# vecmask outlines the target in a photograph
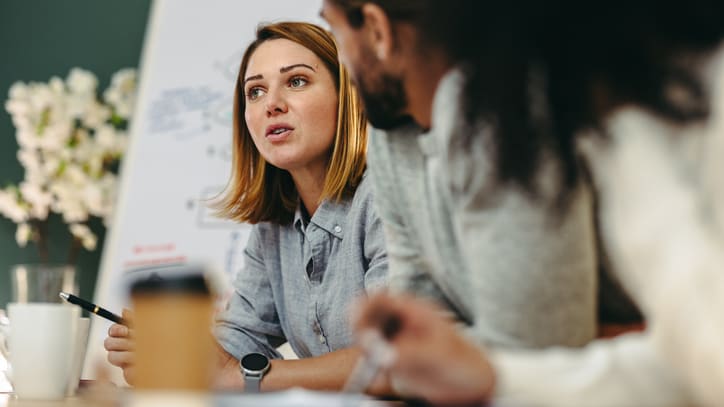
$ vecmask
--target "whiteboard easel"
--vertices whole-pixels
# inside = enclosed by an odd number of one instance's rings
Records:
[[[122,177],[116,216],[105,243],[94,301],[106,308],[119,313],[128,304],[125,274],[129,269],[181,261],[204,262],[229,279],[242,265],[241,255],[250,227],[220,220],[211,215],[205,200],[215,195],[224,187],[229,175],[231,155],[233,88],[243,50],[253,39],[258,23],[289,20],[323,23],[318,16],[321,0],[268,0],[264,1],[220,0],[155,0],[152,6],[141,60],[139,93],[133,122],[130,129],[131,141],[122,165]],[[110,322],[93,317],[83,378],[96,378],[100,367],[108,368],[115,383],[124,384],[121,371],[107,363],[103,344]]]

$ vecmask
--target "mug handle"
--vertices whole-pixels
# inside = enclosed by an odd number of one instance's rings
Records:
[[[0,309],[0,352],[6,360],[9,358],[9,352],[7,346],[7,339],[9,334],[10,326],[10,322],[8,318],[5,313],[5,311]]]
[[[9,359],[9,352],[7,342],[10,330],[10,321],[6,315],[4,310],[0,309],[0,353],[6,362],[6,368],[4,372],[3,372],[9,382],[12,384],[12,371]]]

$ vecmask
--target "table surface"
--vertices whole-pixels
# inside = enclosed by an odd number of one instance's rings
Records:
[[[5,407],[9,407],[13,406],[20,407],[51,407],[70,406],[83,407],[93,405],[79,398],[75,397],[67,398],[63,400],[55,401],[48,401],[20,400],[15,398],[15,396],[9,393],[0,394],[0,406]]]
[[[17,399],[12,393],[0,393],[0,407],[109,407],[126,406],[135,407],[165,405],[182,406],[190,406],[239,407],[267,405],[280,407],[289,406],[306,406],[323,407],[327,406],[362,407],[397,407],[410,405],[399,401],[380,401],[358,396],[293,389],[280,392],[252,395],[240,393],[219,393],[197,394],[166,392],[138,392],[125,389],[115,389],[111,388],[97,389],[87,389],[76,396],[54,401],[28,400]]]

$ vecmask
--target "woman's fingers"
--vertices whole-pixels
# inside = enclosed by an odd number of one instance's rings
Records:
[[[131,335],[131,330],[127,326],[119,324],[114,324],[109,327],[108,336],[116,338],[129,338]]]
[[[134,365],[134,353],[126,351],[108,351],[107,358],[108,362],[115,366],[125,369],[129,367]]]
[[[107,351],[128,352],[133,351],[135,347],[133,341],[129,339],[122,337],[112,337],[108,336],[104,341],[104,347]]]

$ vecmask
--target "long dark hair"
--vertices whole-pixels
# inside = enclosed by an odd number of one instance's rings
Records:
[[[495,166],[498,183],[514,182],[535,196],[536,188],[535,177],[543,152],[549,152],[558,160],[564,192],[577,184],[580,173],[575,147],[575,134],[581,128],[599,126],[607,111],[623,104],[637,104],[672,120],[682,122],[700,118],[707,114],[706,92],[682,56],[712,49],[724,36],[724,0],[688,0],[684,2],[626,1],[542,0],[332,0],[345,11],[352,26],[362,24],[361,5],[368,2],[377,4],[386,11],[391,21],[405,21],[418,27],[421,44],[431,44],[446,52],[451,60],[466,69],[468,80],[463,99],[467,121],[486,119],[495,126]],[[676,95],[684,95],[685,103],[670,94],[669,89],[677,89]]]

